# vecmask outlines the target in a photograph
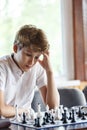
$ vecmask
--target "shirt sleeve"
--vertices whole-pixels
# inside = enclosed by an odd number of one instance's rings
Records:
[[[46,85],[47,85],[47,78],[46,73],[44,69],[45,68],[41,68],[43,67],[39,64],[37,70],[37,77],[36,84],[38,88],[40,88]]]
[[[3,65],[1,63],[0,66],[0,90],[3,90],[4,92],[5,89],[6,77],[5,69]]]

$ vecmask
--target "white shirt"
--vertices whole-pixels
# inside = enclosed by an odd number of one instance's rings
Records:
[[[13,106],[17,105],[19,107],[31,107],[31,103],[34,95],[34,91],[36,86],[39,88],[47,84],[46,78],[46,74],[45,71],[38,62],[27,72],[22,73],[22,72],[19,68],[15,63],[12,58],[12,56],[11,56],[7,55],[9,56],[5,56],[1,58],[0,59],[0,90],[4,91],[5,95],[5,100],[6,104],[9,104]]]

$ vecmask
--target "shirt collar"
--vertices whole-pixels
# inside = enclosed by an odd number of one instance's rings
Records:
[[[13,54],[14,56],[13,52],[10,57],[11,59],[11,64],[12,62],[11,67],[14,72],[15,73],[16,73],[20,76],[24,73],[18,66],[13,59]]]

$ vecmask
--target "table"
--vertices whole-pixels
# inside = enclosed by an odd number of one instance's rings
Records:
[[[41,127],[34,127],[37,126],[33,124],[35,123],[31,121],[33,120],[30,120],[27,122],[28,121],[24,122],[18,122],[17,120],[11,119],[10,124],[11,122],[11,126],[9,128],[5,129],[2,130],[87,130],[87,119],[87,115],[85,115],[86,118],[83,118],[83,112],[81,113],[80,114],[78,110],[79,110],[81,109],[76,110],[77,109],[73,109],[75,110],[74,112],[76,113],[75,116],[76,117],[74,122],[71,122],[74,120],[68,118],[67,124],[66,122],[63,122],[63,120],[55,120],[55,125],[54,122],[49,122],[51,123],[46,124],[46,127],[45,125],[41,125]],[[79,107],[74,107],[77,108]],[[85,113],[85,110],[83,110],[84,111]],[[82,115],[78,115],[81,114],[82,114]],[[48,127],[50,128],[45,128]],[[32,128],[29,128],[30,127]]]
[[[42,130],[87,130],[87,123],[82,124],[84,123],[80,124],[76,125],[78,124],[74,125],[65,126],[63,127],[64,126],[53,128],[39,129]],[[8,128],[2,130],[34,130],[36,129],[32,129],[30,128],[17,125],[11,124],[12,125]]]

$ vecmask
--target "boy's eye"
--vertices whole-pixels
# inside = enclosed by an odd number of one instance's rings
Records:
[[[26,53],[27,56],[33,56],[30,54]]]
[[[27,54],[29,56],[33,56],[31,54]]]
[[[39,59],[39,57],[35,57],[35,59]]]
[[[32,57],[32,54],[28,54],[26,53],[27,56]],[[38,59],[39,57],[40,56],[36,56],[35,59]]]

